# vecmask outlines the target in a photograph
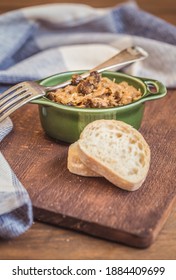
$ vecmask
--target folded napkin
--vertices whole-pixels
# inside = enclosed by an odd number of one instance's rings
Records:
[[[22,9],[6,13],[0,16],[0,92],[2,92],[11,85],[26,80],[36,80],[63,71],[77,69],[88,69],[93,67],[119,50],[134,45],[138,45],[142,47],[149,53],[149,57],[144,61],[138,62],[122,70],[125,72],[131,74],[160,80],[169,87],[176,87],[176,64],[174,63],[176,56],[176,27],[160,19],[141,10],[134,2],[130,2],[111,8],[100,8],[96,9],[86,5],[72,4],[57,4],[45,5]],[[0,237],[5,238],[9,238],[17,236],[22,233],[30,227],[33,219],[31,201],[25,189],[19,181],[4,158],[1,153],[0,158]],[[10,118],[8,118],[0,124],[0,141],[9,133],[12,128],[12,124]]]

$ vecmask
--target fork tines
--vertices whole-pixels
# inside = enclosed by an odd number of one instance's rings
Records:
[[[19,83],[19,84],[12,87],[0,95],[0,121],[1,121],[7,116],[21,106],[26,103],[31,99],[32,92],[29,89],[29,87],[27,87],[27,83],[25,82],[21,83]]]

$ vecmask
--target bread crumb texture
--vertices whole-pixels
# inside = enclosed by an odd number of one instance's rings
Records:
[[[72,173],[75,174],[82,176],[93,177],[100,177],[100,175],[93,171],[83,163],[80,159],[79,153],[78,142],[75,142],[69,146],[68,152],[67,165],[68,170]]]
[[[115,120],[97,120],[87,125],[81,134],[80,139],[78,142],[81,153],[81,159],[84,163],[90,165],[91,169],[97,172],[119,187],[129,190],[133,190],[137,189],[141,186],[147,175],[150,163],[150,149],[142,134],[131,126],[123,122]]]

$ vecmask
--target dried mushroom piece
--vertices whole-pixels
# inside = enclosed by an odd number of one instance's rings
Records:
[[[72,75],[72,79],[71,84],[74,85],[74,86],[79,84],[82,79],[83,78],[79,75],[77,74],[73,74],[75,75]]]

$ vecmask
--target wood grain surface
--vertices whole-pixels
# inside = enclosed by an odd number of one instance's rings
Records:
[[[176,228],[176,204],[174,201],[171,213],[166,223],[160,232],[155,241],[149,248],[141,250],[119,244],[115,242],[110,242],[103,239],[97,238],[71,230],[60,228],[35,221],[31,229],[21,236],[13,240],[7,241],[0,240],[0,259],[118,259],[176,259],[176,238],[175,234]],[[152,111],[150,106],[153,102],[147,104],[143,125],[141,130],[147,137],[147,141],[151,143],[154,134],[156,138],[156,142],[152,149],[155,157],[158,148],[160,150],[164,149],[163,153],[166,165],[162,165],[163,168],[160,180],[161,184],[170,185],[175,184],[174,178],[170,178],[166,181],[166,175],[168,171],[168,165],[170,162],[170,154],[173,161],[174,150],[167,153],[169,149],[169,143],[163,148],[160,143],[160,139],[161,131],[169,131],[171,138],[175,137],[175,130],[170,131],[170,125],[166,122],[162,112],[162,107],[159,106],[155,109],[152,104]],[[175,15],[176,9],[176,4],[175,0],[165,0],[159,1],[159,6],[157,0],[149,1],[139,0],[138,3],[141,8],[162,18],[173,24],[176,24],[176,19]],[[16,136],[17,123],[21,124],[17,112],[12,115],[14,125],[14,129],[11,134],[3,141],[0,147],[6,155],[10,163],[14,161],[15,153],[13,147],[13,142]],[[22,7],[46,3],[63,2],[65,1],[26,0],[25,2],[14,0],[7,0],[0,3],[0,13]],[[23,144],[23,151],[19,152],[19,157],[21,152],[24,156],[23,161],[17,160],[13,168],[16,170],[21,170],[18,177],[23,181],[28,172],[31,167],[29,164],[32,151]],[[116,1],[110,0],[107,4],[107,1],[84,1],[77,0],[80,2],[99,7],[112,6],[124,1]],[[150,115],[150,120],[153,124],[153,114],[156,110],[160,112],[158,116],[159,126],[152,125],[150,131],[146,129],[144,125],[147,121],[146,114]],[[176,91],[169,91],[166,102],[167,107],[171,99],[172,106],[175,102]],[[38,118],[35,114],[37,108],[33,105],[24,106],[25,110],[20,112],[33,111],[36,118],[36,123]],[[170,119],[173,125],[175,112],[168,108],[170,113]],[[43,133],[39,125],[39,130],[35,130],[36,138]],[[49,138],[42,134],[46,141],[52,143]],[[26,171],[22,168],[27,159]],[[36,140],[30,138],[34,145]],[[11,155],[8,151],[11,145]],[[167,215],[170,211],[169,207],[166,213]],[[33,123],[33,128],[35,125],[35,117]],[[24,132],[24,127],[19,128]],[[45,149],[43,146],[43,153],[45,153]],[[163,102],[161,106],[166,106]],[[163,141],[167,142],[165,137]],[[159,163],[155,160],[156,165]],[[42,178],[43,182],[46,179]]]
[[[166,220],[171,210],[175,197],[176,192],[175,185],[175,178],[176,170],[175,166],[176,158],[174,153],[176,129],[176,121],[174,117],[176,110],[175,94],[172,93],[160,100],[147,103],[143,124],[140,130],[151,147],[152,159],[149,175],[141,188],[135,192],[127,192],[115,187],[106,180],[102,178],[87,178],[71,174],[67,169],[67,156],[68,144],[57,142],[47,136],[41,128],[37,113],[37,107],[29,104],[19,110],[14,114],[13,119],[15,126],[14,131],[3,141],[1,149],[7,159],[20,180],[29,192],[34,208],[34,215],[35,219],[52,224],[80,231],[93,235],[137,247],[147,247],[153,242]],[[18,152],[16,157],[13,156],[14,150]]]

